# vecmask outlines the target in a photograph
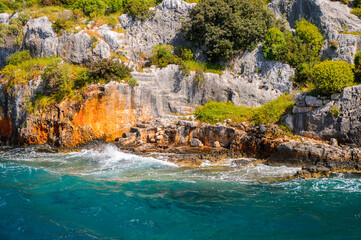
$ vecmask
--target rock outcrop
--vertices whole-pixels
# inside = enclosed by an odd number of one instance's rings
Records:
[[[111,82],[105,85],[90,85],[83,94],[81,100],[67,100],[55,105],[51,105],[46,109],[39,112],[29,112],[27,106],[30,101],[35,98],[37,93],[43,91],[43,84],[41,78],[36,81],[31,81],[26,84],[19,84],[7,91],[5,85],[0,84],[0,138],[3,143],[24,144],[49,144],[61,147],[73,147],[83,143],[98,139],[102,139],[106,141],[113,141],[130,128],[131,124],[140,119],[149,120],[150,116],[150,100],[147,95],[143,93],[141,87],[135,89],[126,84]]]
[[[345,33],[361,32],[361,20],[356,16],[350,13],[350,9],[348,6],[337,1],[321,0],[273,0],[268,6],[278,17],[287,20],[291,28],[295,28],[295,23],[301,19],[305,19],[315,24],[320,30],[325,37],[326,43],[322,52],[323,59],[343,60],[352,63],[355,53],[361,50],[361,36],[346,34]],[[331,45],[331,41],[337,42],[339,46],[335,50]]]
[[[154,16],[143,21],[141,20],[135,20],[131,17],[125,14],[119,17],[119,21],[122,27],[126,30],[126,34],[129,50],[132,54],[128,56],[134,61],[139,58],[139,53],[142,53],[148,56],[151,56],[151,50],[155,45],[162,44],[167,44],[175,46],[183,46],[187,44],[180,30],[183,22],[187,20],[187,15],[189,11],[196,4],[190,4],[180,0],[165,0],[154,9]]]
[[[45,57],[57,55],[58,39],[52,28],[52,24],[49,22],[48,18],[44,16],[36,19],[32,19],[26,24],[25,29],[25,35],[24,44],[26,49],[30,50],[30,54],[34,57]]]
[[[305,93],[301,93],[296,96],[296,104],[293,110],[294,115],[289,115],[285,117],[286,123],[292,128],[295,133],[306,136],[317,137],[329,140],[333,138],[337,139],[340,143],[346,144],[345,143],[360,147],[361,147],[361,109],[360,105],[361,101],[361,85],[345,88],[342,93],[333,95],[329,98],[318,98],[309,96]]]

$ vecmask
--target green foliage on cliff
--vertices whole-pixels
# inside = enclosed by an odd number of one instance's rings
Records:
[[[266,58],[270,60],[276,60],[287,63],[296,69],[296,82],[305,82],[311,79],[313,66],[320,61],[319,53],[323,45],[323,37],[316,26],[304,19],[296,23],[296,36],[294,36],[292,32],[287,32],[285,33],[276,28],[269,29],[266,35],[265,42],[262,47],[263,52]]]
[[[209,60],[213,62],[227,61],[241,51],[248,50],[252,50],[256,47],[257,43],[265,38],[268,29],[274,26],[276,22],[274,17],[264,5],[262,1],[258,0],[203,0],[196,7],[192,9],[189,15],[191,21],[184,23],[183,29],[187,38],[197,46],[205,46],[207,49],[206,53]]]
[[[179,56],[174,53],[174,47],[170,45],[162,45],[160,44],[155,46],[152,50],[153,54],[151,58],[150,64],[155,65],[160,68],[168,66],[170,64],[177,64],[184,75],[188,76],[190,71],[195,71],[198,69],[204,72],[209,72],[221,74],[225,67],[222,67],[216,64],[212,64],[208,62],[203,62],[197,61],[193,59],[193,52],[189,49],[183,47],[176,51]]]
[[[164,45],[158,44],[160,45],[156,45],[152,50],[153,56],[152,54],[151,60],[151,64],[160,67],[160,68],[165,67],[169,64],[180,64],[181,60],[178,56],[174,55],[174,47],[170,45]]]
[[[7,60],[7,64],[13,65],[17,65],[23,62],[27,61],[31,59],[30,52],[29,50],[25,50],[17,52],[10,56]]]
[[[355,69],[354,67],[355,81],[357,82],[361,82],[361,52],[357,52],[355,55],[354,62]]]
[[[276,123],[280,121],[280,120],[283,115],[291,110],[294,104],[293,95],[284,95],[260,107],[254,107],[236,106],[230,102],[217,102],[211,101],[200,107],[196,110],[195,115],[198,120],[205,122],[213,123],[222,122],[225,120],[230,119],[234,122],[250,121],[259,124],[264,124],[268,125],[272,123]]]
[[[313,80],[317,90],[321,92],[321,93],[325,95],[329,95],[340,92],[346,87],[353,85],[354,81],[354,75],[352,70],[352,66],[348,63],[344,61],[333,61],[328,60],[316,65],[313,70]]]

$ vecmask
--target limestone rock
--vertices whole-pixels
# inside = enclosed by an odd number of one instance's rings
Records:
[[[76,64],[82,64],[91,60],[92,54],[91,46],[93,44],[90,36],[84,32],[80,32],[76,34],[65,33],[59,38],[57,51],[58,55],[62,57],[66,61]]]
[[[25,27],[25,38],[24,40],[25,48],[28,49],[33,57],[41,57],[52,56],[56,55],[56,51],[58,43],[58,39],[52,28],[53,27],[46,16],[35,19],[29,20]]]
[[[155,45],[162,44],[167,44],[175,46],[183,46],[188,44],[179,30],[182,26],[182,22],[187,20],[187,13],[195,4],[190,4],[180,0],[165,0],[153,10],[155,15],[143,21],[141,20],[135,20],[131,17],[125,14],[121,15],[118,19],[122,28],[126,30],[127,48],[127,55],[131,60],[135,61],[139,58],[138,54],[141,53],[151,57],[151,50]]]
[[[116,50],[122,47],[124,47],[125,34],[124,33],[120,33],[109,30],[106,30],[104,26],[103,28],[98,31],[102,36],[108,45],[110,46],[111,50],[115,51]]]
[[[8,24],[8,21],[10,17],[10,14],[6,13],[0,13],[0,24]]]
[[[361,115],[361,110],[360,106],[361,98],[361,85],[345,88],[341,94],[338,100],[332,101],[323,106],[308,112],[298,114],[294,116],[295,133],[310,136],[317,136],[326,139],[336,138],[339,142],[353,144],[357,146],[361,146],[361,121],[360,123]],[[340,113],[337,115],[332,114],[331,109],[337,109]]]
[[[353,35],[341,34],[345,31],[350,32],[361,32],[361,20],[356,16],[350,13],[350,9],[348,6],[337,1],[321,0],[273,0],[268,6],[279,18],[283,18],[288,21],[291,27],[295,29],[295,23],[301,19],[305,19],[315,24],[326,38],[326,45],[322,52],[322,58],[325,59],[343,60],[352,63],[355,53],[361,50],[361,37]],[[332,40],[338,42],[338,48],[335,50],[327,43]]]
[[[318,107],[322,106],[322,100],[317,99],[316,97],[310,96],[306,96],[305,99],[306,105],[310,107]]]
[[[96,46],[93,50],[93,55],[101,59],[105,59],[110,58],[110,48],[108,44],[101,39],[98,39],[98,44]]]
[[[203,145],[203,144],[199,139],[193,138],[192,139],[190,143],[190,146],[195,147],[202,147]]]

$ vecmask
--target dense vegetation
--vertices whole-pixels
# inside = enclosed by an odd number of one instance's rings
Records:
[[[316,89],[320,91],[323,95],[332,95],[330,94],[341,92],[345,87],[350,86],[354,83],[354,76],[351,65],[346,62],[342,61],[333,61],[327,60],[323,62],[316,65],[313,70],[314,83],[316,87]]]
[[[283,115],[291,110],[294,104],[293,97],[292,95],[284,95],[260,107],[254,107],[236,106],[230,102],[215,102],[211,101],[200,107],[196,110],[195,115],[198,119],[202,121],[211,123],[222,122],[225,120],[230,119],[235,122],[249,121],[253,122],[257,124],[263,124],[267,125],[279,122]]]
[[[313,66],[319,62],[320,58],[319,54],[323,44],[323,37],[316,26],[303,19],[296,23],[296,36],[291,32],[283,32],[277,28],[273,28],[269,29],[266,35],[265,42],[262,47],[265,57],[271,60],[277,60],[289,64],[296,69],[296,81],[300,83],[304,83],[311,79]]]
[[[93,83],[107,83],[111,81],[122,81],[129,82],[133,86],[137,85],[137,81],[131,80],[130,75],[131,70],[122,63],[112,59],[95,62],[89,64],[85,67],[78,66],[64,62],[60,57],[40,58],[31,58],[28,51],[22,51],[14,54],[8,59],[8,63],[0,72],[3,77],[2,81],[7,85],[7,89],[19,83],[27,83],[28,81],[35,80],[40,77],[44,80],[45,84],[44,91],[38,94],[35,99],[28,99],[32,101],[31,108],[43,107],[49,104],[62,102],[65,98],[71,98],[79,94],[86,85]]]
[[[269,10],[265,8],[264,3],[260,0],[203,0],[196,7],[192,9],[189,16],[191,20],[183,25],[183,30],[190,41],[197,46],[204,46],[207,48],[206,52],[208,59],[212,62],[227,61],[241,51],[254,49],[259,42],[263,40],[269,28],[275,26],[276,22],[274,17]]]

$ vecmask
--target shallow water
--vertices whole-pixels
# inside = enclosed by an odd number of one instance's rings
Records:
[[[278,182],[272,180],[293,175],[299,168],[277,167],[262,165],[255,167],[233,167],[229,164],[213,167],[206,164],[200,168],[183,168],[166,161],[166,156],[160,154],[157,158],[146,158],[124,153],[111,145],[106,145],[101,150],[86,150],[66,154],[44,153],[36,152],[34,148],[0,149],[0,239],[359,239],[361,235],[361,179],[354,175],[343,174],[333,178],[308,180],[296,179]]]

